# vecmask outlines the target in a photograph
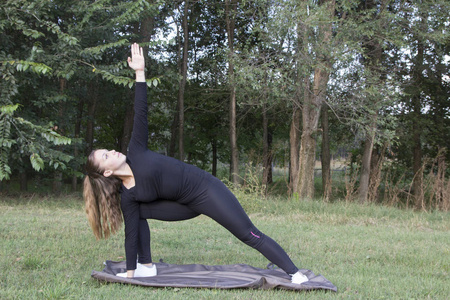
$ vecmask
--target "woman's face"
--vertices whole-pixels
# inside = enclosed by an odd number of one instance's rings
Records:
[[[109,176],[113,174],[117,170],[121,168],[126,162],[126,156],[121,153],[114,150],[99,149],[95,151],[94,155],[95,161],[98,165],[101,170],[105,170],[103,171],[104,176]]]

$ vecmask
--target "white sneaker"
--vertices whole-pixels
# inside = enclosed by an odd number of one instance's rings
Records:
[[[301,284],[305,282],[309,281],[308,277],[304,275],[304,274],[299,271],[292,275],[291,282],[295,284]]]
[[[123,272],[125,273],[117,273],[116,276],[122,277],[126,278],[127,276],[127,272]]]
[[[156,276],[157,274],[157,269],[155,264],[151,264],[153,265],[150,267],[148,267],[139,263],[138,263],[134,273],[134,277],[149,277]],[[117,273],[116,276],[123,277],[127,277],[127,272],[123,272],[125,273]]]
[[[149,277],[156,276],[157,274],[157,269],[155,264],[151,264],[153,265],[150,267],[138,263],[134,275],[134,277]]]

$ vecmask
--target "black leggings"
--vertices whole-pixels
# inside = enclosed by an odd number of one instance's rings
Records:
[[[273,263],[289,274],[297,273],[298,269],[280,245],[257,229],[251,221],[234,195],[222,183],[214,184],[214,188],[207,189],[205,194],[188,203],[180,203],[175,201],[163,200],[158,200],[148,203],[141,203],[140,210],[139,246],[138,252],[139,256],[139,262],[144,263],[151,262],[150,246],[150,233],[146,219],[152,219],[166,221],[177,221],[190,219],[203,214],[213,219],[228,230],[241,241],[257,250]]]

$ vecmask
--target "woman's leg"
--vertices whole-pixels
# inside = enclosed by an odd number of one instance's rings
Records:
[[[187,206],[174,201],[168,200],[158,200],[148,203],[140,203],[140,219],[152,219],[164,221],[178,221],[190,219],[198,216],[199,214],[191,209]]]
[[[286,253],[278,243],[258,230],[251,221],[234,195],[222,182],[215,180],[210,186],[205,196],[200,199],[196,199],[188,204],[189,208],[198,213],[207,215],[216,221],[227,229],[241,241],[257,250],[264,255],[267,259],[281,268],[288,274],[292,274],[297,273],[298,269]]]
[[[166,200],[157,200],[149,203],[140,203],[139,241],[138,244],[138,259],[139,263],[144,264],[152,262],[150,246],[150,231],[148,225],[147,219],[152,219],[164,221],[178,221],[190,219],[198,216],[199,214],[185,205],[180,204],[174,201]]]

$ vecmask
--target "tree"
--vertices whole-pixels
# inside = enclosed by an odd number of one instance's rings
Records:
[[[76,185],[86,153],[96,148],[115,148],[125,152],[132,130],[133,108],[133,76],[125,64],[129,42],[138,41],[145,49],[148,74],[148,84],[156,88],[149,90],[149,148],[172,155],[178,150],[181,159],[220,174],[218,163],[230,161],[230,179],[238,181],[239,157],[263,167],[261,182],[268,187],[272,162],[282,165],[289,151],[289,188],[302,198],[314,197],[314,165],[319,141],[322,148],[322,181],[325,199],[330,196],[330,151],[352,151],[361,171],[358,183],[360,202],[373,201],[378,193],[384,157],[389,157],[389,162],[399,174],[403,171],[405,181],[414,182],[415,206],[420,209],[427,206],[425,183],[428,157],[437,157],[443,166],[442,148],[449,147],[448,58],[448,1],[353,0],[342,2],[327,1],[269,0],[247,1],[228,0],[224,2],[139,0],[135,1],[49,1],[3,1],[0,7],[0,89],[0,176],[3,180],[17,172],[24,189],[28,178],[40,179],[33,168],[49,179],[62,170],[62,179]],[[174,25],[178,26],[179,39],[169,41]]]
[[[369,192],[369,185],[371,169],[371,161],[373,148],[374,148],[378,117],[383,95],[381,93],[373,92],[372,95],[367,94],[368,104],[367,102],[369,123],[365,135],[363,153],[361,163],[361,172],[358,193],[359,200],[362,204],[367,201]],[[368,77],[379,77],[379,82],[376,78],[373,82],[379,87],[383,84],[384,74],[376,71],[381,69],[380,65],[382,61],[383,52],[381,43],[378,37],[373,38],[367,35],[363,35],[363,63]],[[387,4],[383,1],[380,2],[371,0],[362,2],[363,10],[363,15],[367,15],[367,18],[374,20],[381,19]],[[386,23],[382,21],[378,23],[380,26],[377,31],[386,30]],[[373,89],[372,83],[368,79],[367,89]],[[375,36],[382,36],[385,32],[380,32]]]
[[[128,86],[133,81],[113,74],[108,70],[123,69],[112,64],[104,69],[95,67],[95,61],[101,57],[101,53],[128,43],[129,42],[118,35],[109,35],[116,37],[107,44],[98,44],[108,38],[105,29],[108,25],[112,34],[117,28],[139,17],[139,12],[150,4],[144,1],[117,4],[118,9],[108,11],[103,8],[108,4],[89,3],[85,1],[67,1],[63,2],[43,1],[36,3],[32,1],[6,1],[1,7],[0,12],[3,16],[1,25],[3,42],[0,56],[4,76],[1,82],[3,95],[1,99],[2,115],[2,135],[4,140],[1,144],[1,179],[8,178],[11,172],[9,165],[23,160],[28,155],[34,170],[42,170],[45,163],[56,169],[65,168],[71,157],[68,153],[75,153],[69,148],[53,148],[51,144],[66,145],[72,141],[62,136],[61,132],[71,136],[74,132],[72,119],[66,116],[76,116],[74,106],[68,106],[71,93],[71,81],[75,78],[81,78],[87,66],[105,80]],[[102,26],[93,26],[93,19],[103,26],[102,40],[99,35],[94,47],[90,41],[93,32]],[[65,118],[60,118],[56,125],[58,110],[61,116],[61,107],[65,110]],[[112,11],[116,14],[111,16]]]
[[[330,199],[332,186],[331,181],[331,159],[330,148],[329,125],[329,119],[328,108],[325,104],[322,108],[321,115],[322,142],[321,151],[322,178],[323,192],[323,198],[327,201]]]
[[[448,53],[449,35],[444,25],[450,21],[447,12],[450,5],[444,1],[429,2],[425,1],[418,1],[404,6],[401,12],[400,25],[406,41],[404,48],[397,49],[396,56],[396,61],[398,68],[397,76],[403,87],[402,102],[403,110],[400,114],[400,120],[407,130],[401,136],[397,151],[399,159],[412,169],[412,192],[414,196],[414,205],[418,210],[426,207],[424,185],[424,157],[437,157],[440,148],[449,148],[448,126],[449,120],[448,114],[449,108],[448,98],[449,90],[449,82],[445,78],[444,74],[448,73],[448,65],[444,56]]]
[[[305,93],[302,108],[302,131],[299,158],[299,174],[297,180],[297,192],[300,198],[314,198],[314,171],[316,144],[316,139],[321,108],[324,102],[327,90],[327,86],[329,75],[329,69],[332,63],[329,52],[329,48],[331,44],[332,32],[332,21],[334,16],[335,6],[334,0],[330,0],[321,3],[328,13],[324,16],[329,21],[324,21],[318,28],[317,44],[326,46],[324,49],[317,48],[316,59],[316,66],[314,70],[314,77],[311,88],[311,92]],[[305,78],[306,84],[305,88],[309,90],[309,83],[307,78]]]
[[[184,159],[184,95],[187,77],[188,54],[189,38],[188,20],[189,2],[190,1],[186,0],[184,4],[184,10],[182,18],[183,38],[183,52],[181,62],[180,74],[181,78],[179,86],[178,101],[178,115],[179,129],[178,133],[179,143],[179,159],[183,161]]]
[[[36,41],[51,37],[56,39],[56,45],[62,47],[67,46],[71,48],[77,45],[77,40],[72,36],[65,34],[56,23],[51,21],[52,16],[42,8],[49,3],[45,1],[36,6],[29,2],[5,1],[0,8],[0,14],[3,21],[0,26],[2,31],[0,56],[2,79],[0,83],[1,94],[0,103],[0,134],[1,138],[0,149],[0,180],[9,179],[11,174],[11,165],[20,165],[28,158],[34,170],[39,171],[43,169],[45,162],[53,168],[64,168],[72,157],[53,147],[59,145],[68,145],[72,140],[59,134],[51,121],[43,115],[37,119],[32,111],[44,112],[40,110],[50,101],[63,101],[66,99],[60,96],[56,90],[47,90],[38,101],[29,100],[40,95],[29,88],[37,85],[41,76],[41,82],[51,82],[52,76],[69,75],[70,66],[63,70],[57,68],[50,60],[51,56],[46,53],[46,43],[36,43]]]
[[[235,20],[237,10],[238,0],[226,0],[225,5],[226,28],[229,52],[228,73],[230,94],[229,103],[229,131],[231,155],[230,160],[230,176],[232,184],[239,184],[239,167],[237,139],[236,116],[236,90],[235,85],[233,56],[234,52],[234,42]]]

